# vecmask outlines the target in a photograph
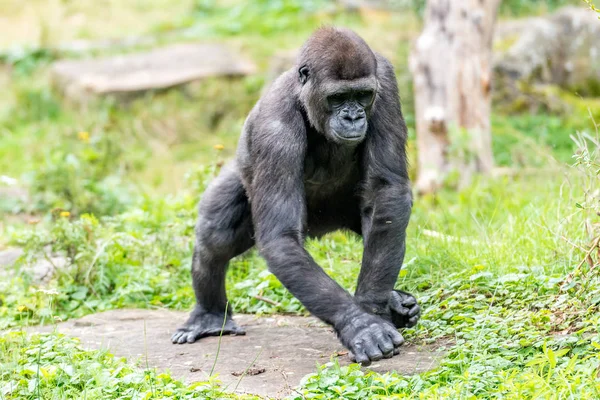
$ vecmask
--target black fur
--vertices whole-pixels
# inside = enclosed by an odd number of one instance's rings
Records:
[[[397,348],[404,340],[395,328],[415,325],[421,312],[413,295],[393,289],[405,254],[405,233],[411,211],[412,201],[405,150],[407,131],[402,115],[396,80],[391,64],[383,57],[373,52],[361,38],[349,30],[323,27],[309,39],[301,51],[296,66],[278,78],[248,116],[239,143],[237,157],[207,189],[200,203],[192,272],[197,305],[186,324],[173,335],[173,343],[193,342],[204,336],[219,334],[223,318],[227,319],[224,333],[245,334],[231,319],[231,311],[226,311],[225,275],[228,261],[256,244],[268,267],[311,313],[333,326],[342,342],[353,354],[356,360],[365,364],[398,353]],[[303,246],[305,236],[318,236],[337,229],[348,229],[362,235],[364,240],[364,255],[355,297],[345,291],[318,266]],[[373,93],[375,100],[369,101],[369,93]]]

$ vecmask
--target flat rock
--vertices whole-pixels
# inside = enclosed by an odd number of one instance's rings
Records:
[[[316,371],[316,364],[325,364],[333,356],[340,355],[340,364],[350,363],[346,352],[335,336],[331,329],[316,319],[296,316],[280,316],[258,317],[251,315],[236,315],[235,320],[248,331],[245,336],[223,336],[219,347],[219,337],[204,338],[193,344],[175,345],[170,342],[170,335],[187,319],[187,313],[162,310],[114,310],[59,324],[55,327],[60,332],[80,339],[84,347],[94,349],[107,348],[115,355],[141,361],[140,366],[148,365],[162,370],[170,370],[173,376],[190,382],[206,380],[217,358],[215,372],[227,390],[279,398],[290,393],[305,375]],[[413,374],[426,371],[434,367],[443,353],[431,347],[419,347],[406,344],[401,351],[401,355],[374,363],[368,368],[378,372],[397,371],[402,374]],[[32,328],[34,331],[43,332],[53,331],[54,326]]]
[[[131,95],[153,90],[166,89],[205,78],[221,76],[241,76],[254,73],[256,68],[251,62],[242,58],[227,48],[217,44],[194,44],[176,44],[149,51],[94,59],[57,61],[52,67],[52,74],[55,85],[70,99],[85,100],[91,96],[106,95]]]
[[[3,200],[10,199],[16,201],[26,202],[29,198],[29,195],[27,189],[21,187],[15,186],[9,186],[7,187],[0,187],[0,199],[5,199]],[[3,178],[7,178],[0,175],[0,184],[2,179]]]
[[[0,252],[0,270],[4,269],[4,268],[12,266],[23,254],[23,250],[19,248],[8,248]]]
[[[20,266],[25,273],[29,274],[34,284],[43,285],[48,283],[54,275],[56,271],[64,268],[69,264],[67,258],[60,256],[54,256],[49,254],[31,263],[26,263]],[[25,253],[21,248],[9,248],[4,250],[0,251],[0,280],[4,275],[9,277],[15,274],[16,270],[12,268],[13,264]]]

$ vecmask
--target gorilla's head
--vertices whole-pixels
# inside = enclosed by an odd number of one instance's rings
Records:
[[[366,136],[369,118],[377,96],[376,57],[364,40],[352,31],[345,29],[327,27],[317,30],[302,47],[297,63],[298,78],[302,85],[300,97],[311,124],[315,129],[325,135],[328,139],[337,143],[351,145],[360,143]]]

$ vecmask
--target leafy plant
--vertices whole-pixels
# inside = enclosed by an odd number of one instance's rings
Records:
[[[72,137],[58,142],[51,148],[47,150],[44,163],[29,176],[32,199],[37,210],[59,209],[68,211],[73,214],[91,213],[98,215],[110,215],[124,211],[126,205],[131,203],[132,199],[131,188],[124,185],[121,179],[120,162],[122,150],[116,138],[104,132],[93,134],[84,131],[77,133],[77,138]]]
[[[250,396],[238,396],[224,392],[220,387],[218,381],[213,377],[204,382],[199,382],[189,385],[173,378],[167,373],[160,373],[153,369],[140,369],[127,363],[127,359],[114,357],[106,351],[94,351],[84,350],[76,340],[58,334],[30,335],[24,332],[9,332],[0,335],[0,398],[39,399],[43,398],[130,399],[201,399],[254,398]]]
[[[56,53],[49,49],[40,47],[16,47],[1,53],[0,54],[0,63],[6,64],[10,66],[15,74],[25,76],[29,75],[37,69],[37,68],[48,64],[56,58]]]
[[[576,284],[575,279],[581,280],[581,291],[589,288],[587,275],[600,266],[600,136],[596,125],[596,135],[594,136],[586,132],[581,132],[572,137],[577,146],[577,151],[574,156],[575,162],[574,166],[580,171],[583,182],[581,186],[582,190],[581,200],[574,205],[585,215],[584,229],[591,242],[580,247],[584,253],[582,259],[575,268],[567,276],[564,283],[565,287],[572,287]],[[587,272],[582,268],[587,265]]]
[[[311,0],[307,1],[295,0],[260,0],[248,2],[237,2],[226,7],[212,0],[199,0],[195,4],[192,14],[186,23],[199,30],[228,35],[255,33],[264,34],[271,34],[292,29],[296,29],[305,26],[308,22],[318,26],[318,20],[315,16],[317,12],[322,11],[329,1],[325,0]]]

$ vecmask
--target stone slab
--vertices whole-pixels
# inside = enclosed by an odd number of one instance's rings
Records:
[[[69,263],[65,257],[57,256],[48,253],[45,257],[41,258],[30,264],[21,265],[21,271],[24,271],[29,274],[34,284],[45,285],[51,280],[57,270],[65,268]],[[4,276],[12,276],[16,271],[13,267],[13,265],[20,257],[24,255],[24,251],[19,248],[10,248],[0,251],[0,279]]]
[[[251,315],[236,315],[235,320],[247,330],[246,336],[222,336],[215,370],[227,390],[279,398],[289,394],[305,375],[316,371],[316,365],[328,362],[332,356],[339,356],[340,364],[350,364],[347,353],[328,326],[313,318],[293,316],[280,316],[258,317]],[[163,370],[170,370],[173,375],[189,383],[207,379],[214,363],[219,343],[219,337],[205,338],[193,344],[173,345],[169,339],[174,330],[186,320],[188,313],[163,310],[114,310],[58,324],[55,328],[60,332],[80,339],[84,347],[93,349],[108,348],[113,354],[140,361],[141,368],[147,365]],[[443,353],[431,347],[404,345],[399,356],[373,363],[369,369],[379,372],[396,371],[402,374],[413,374],[426,371],[434,367]],[[53,331],[54,326],[32,328],[35,332]]]
[[[198,43],[172,45],[145,52],[85,60],[65,60],[54,63],[52,67],[52,74],[55,84],[64,92],[67,97],[80,99],[90,95],[106,95],[133,94],[153,90],[166,89],[208,77],[225,76],[241,76],[254,73],[256,69],[255,65],[222,45]]]
[[[0,251],[0,270],[1,272],[4,268],[12,266],[23,254],[23,250],[19,248],[9,248],[4,250]]]

